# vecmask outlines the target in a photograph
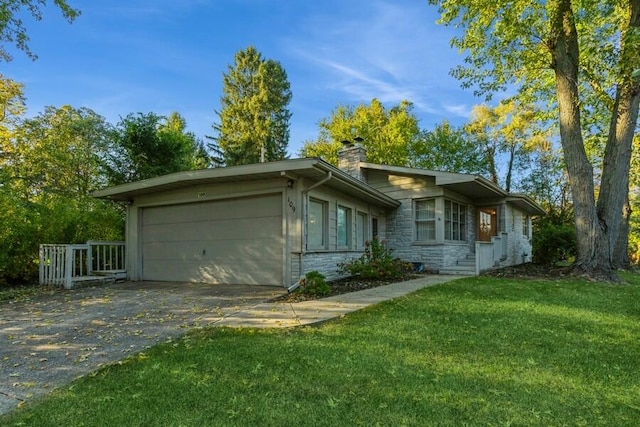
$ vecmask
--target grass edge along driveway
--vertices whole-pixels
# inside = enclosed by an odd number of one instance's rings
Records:
[[[637,426],[640,414],[640,274],[624,274],[627,285],[607,285],[571,279],[549,281],[482,277],[468,278],[429,288],[316,326],[282,330],[203,328],[102,369],[0,419],[1,425],[76,426],[84,425],[155,426],[252,425],[270,426],[401,425],[419,426],[506,425]]]

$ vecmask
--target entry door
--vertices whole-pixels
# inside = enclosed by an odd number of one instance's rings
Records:
[[[479,214],[478,221],[478,241],[491,241],[492,237],[497,235],[497,210],[494,206],[493,208],[481,208],[478,210]]]

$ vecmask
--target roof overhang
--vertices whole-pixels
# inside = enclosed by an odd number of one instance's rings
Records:
[[[515,194],[507,192],[491,181],[481,176],[476,175],[446,172],[423,169],[383,165],[371,163],[361,163],[361,167],[372,170],[379,170],[388,173],[394,173],[409,176],[421,177],[423,178],[428,176],[435,178],[435,185],[452,191],[467,197],[477,203],[487,201],[506,200],[506,202],[514,205],[523,211],[533,216],[539,216],[547,214],[543,208],[528,196],[521,194]]]
[[[507,198],[507,203],[513,204],[521,210],[533,216],[542,216],[546,215],[546,211],[532,199],[528,196],[523,194],[510,194]]]
[[[384,207],[399,207],[400,202],[386,195],[320,159],[312,158],[306,158],[237,166],[187,171],[179,172],[148,179],[105,188],[93,192],[93,197],[123,202],[132,202],[139,196],[178,189],[196,185],[221,184],[238,182],[261,181],[281,177],[296,178],[300,177],[310,182],[309,186],[330,176],[324,185],[376,205]]]
[[[364,163],[360,165],[366,169],[379,170],[388,173],[392,173],[423,178],[428,176],[435,178],[435,184],[439,186],[465,196],[475,201],[507,197],[508,193],[492,182],[483,177],[475,175],[446,172],[415,168],[382,165],[371,163]]]

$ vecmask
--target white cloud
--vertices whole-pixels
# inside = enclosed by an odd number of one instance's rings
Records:
[[[435,25],[436,10],[424,4],[405,2],[373,1],[365,4],[344,2],[330,14],[315,14],[300,25],[302,32],[293,37],[287,38],[284,44],[287,51],[308,66],[309,78],[318,79],[317,85],[342,97],[335,104],[368,102],[374,97],[386,104],[397,104],[404,99],[414,103],[414,111],[421,115],[443,117],[451,115],[461,116],[465,114],[463,105],[442,108],[443,97],[455,92],[464,95],[457,82],[447,73],[461,59],[449,47],[450,30]]]

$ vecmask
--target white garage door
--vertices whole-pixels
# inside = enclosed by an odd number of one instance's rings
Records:
[[[142,268],[144,280],[171,281],[182,281],[233,284],[283,285],[283,263],[282,203],[281,194],[208,202],[144,208],[142,214]]]

